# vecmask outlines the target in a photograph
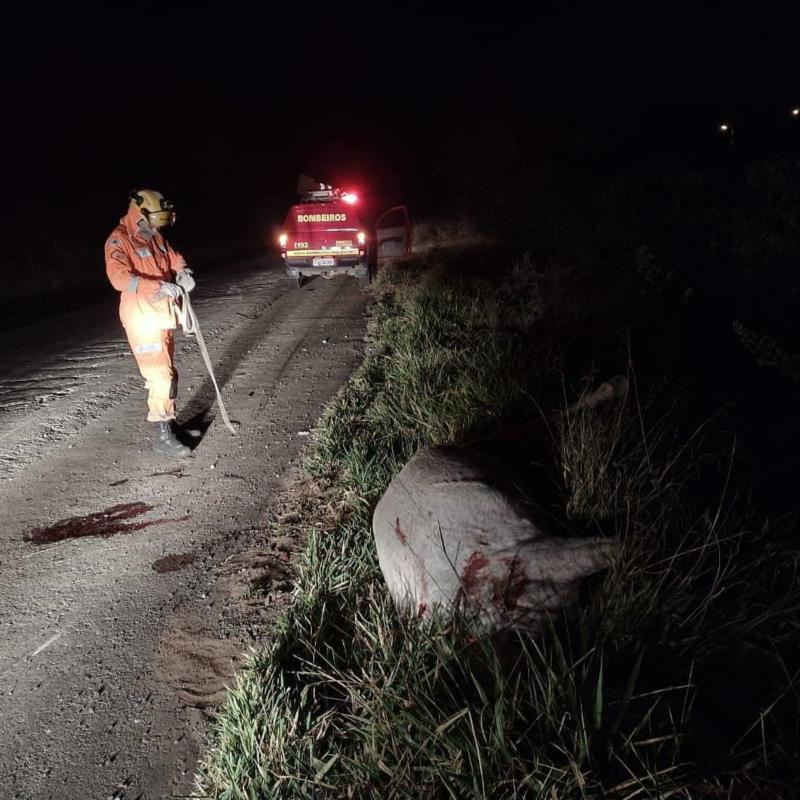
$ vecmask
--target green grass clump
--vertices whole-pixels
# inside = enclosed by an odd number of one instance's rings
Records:
[[[308,466],[317,475],[331,467],[343,469],[343,479],[369,501],[384,490],[394,472],[423,445],[460,442],[498,425],[528,402],[528,395],[537,382],[535,342],[528,334],[533,319],[529,317],[522,326],[513,308],[491,280],[449,274],[441,264],[435,264],[416,284],[409,285],[410,275],[420,277],[414,268],[382,277],[378,287],[383,296],[374,311],[372,351],[347,387],[326,410]],[[398,287],[392,291],[395,275]]]
[[[546,301],[529,260],[496,278],[490,265],[466,275],[439,255],[436,263],[396,267],[379,279],[366,360],[324,414],[306,464],[312,473],[336,480],[349,509],[335,533],[312,532],[299,564],[293,605],[237,680],[217,725],[216,741],[197,778],[199,795],[230,800],[309,797],[320,798],[500,798],[793,797],[797,789],[798,582],[792,552],[734,496],[732,473],[725,472],[714,504],[697,509],[690,491],[706,468],[701,431],[681,442],[671,414],[654,420],[632,393],[626,402],[555,414],[550,427],[564,525],[614,536],[620,545],[610,571],[592,584],[574,618],[554,620],[543,633],[516,632],[490,637],[470,618],[422,620],[397,613],[385,591],[371,534],[371,512],[388,482],[420,445],[462,442],[532,414],[547,333],[539,328]],[[519,278],[509,292],[508,275]]]

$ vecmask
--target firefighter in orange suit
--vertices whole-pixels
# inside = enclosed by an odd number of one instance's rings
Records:
[[[181,295],[180,286],[189,292],[195,287],[195,281],[183,258],[167,242],[160,231],[175,221],[174,205],[155,190],[141,189],[131,193],[128,211],[105,242],[106,272],[113,287],[120,292],[120,318],[148,392],[148,421],[155,427],[153,451],[179,458],[187,456],[191,450],[176,439],[172,426],[176,407],[177,373],[173,363],[174,333],[178,321],[175,302]]]

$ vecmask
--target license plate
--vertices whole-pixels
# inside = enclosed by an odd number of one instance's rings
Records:
[[[335,266],[335,259],[331,257],[314,257],[313,260],[313,266],[318,267]]]

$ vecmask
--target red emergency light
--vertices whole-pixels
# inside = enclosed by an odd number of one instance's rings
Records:
[[[356,204],[358,201],[358,197],[355,193],[351,192],[345,192],[341,194],[341,200],[346,203],[352,205]]]

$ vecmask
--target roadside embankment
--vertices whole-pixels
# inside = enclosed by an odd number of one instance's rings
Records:
[[[677,410],[659,401],[654,387],[638,386],[624,349],[614,356],[633,387],[621,401],[575,404],[594,384],[566,331],[586,328],[580,296],[564,299],[571,272],[483,244],[469,249],[442,248],[381,270],[375,283],[367,354],[360,368],[323,414],[306,457],[306,471],[326,489],[326,508],[293,523],[309,535],[299,563],[292,604],[240,674],[217,723],[214,742],[198,777],[198,795],[233,800],[280,797],[614,797],[789,796],[798,774],[793,744],[800,592],[792,554],[739,490],[735,458],[712,450],[705,425],[683,436]],[[610,568],[586,584],[578,606],[536,634],[520,630],[492,637],[472,618],[446,614],[431,620],[397,613],[385,589],[371,530],[372,511],[392,478],[422,445],[468,444],[490,449],[518,472],[523,490],[565,537],[612,536],[619,545]]]

